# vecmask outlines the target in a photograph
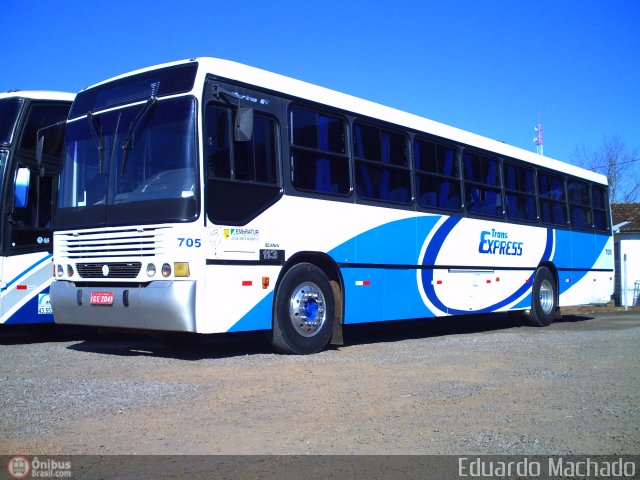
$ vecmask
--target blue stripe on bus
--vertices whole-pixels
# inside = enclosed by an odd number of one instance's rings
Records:
[[[228,330],[228,332],[238,332],[260,330],[267,330],[271,329],[272,316],[273,292],[271,292],[264,298]]]
[[[54,255],[50,254],[45,257],[39,261],[33,264],[18,275],[8,282],[6,286],[1,289],[0,291],[4,291],[8,289],[12,285],[25,275],[39,266],[44,262],[50,260]]]
[[[4,322],[3,325],[20,324],[29,324],[54,323],[53,314],[38,314],[39,300],[39,294],[49,294],[49,287],[48,287],[39,292],[19,309]]]
[[[439,252],[447,237],[460,220],[460,218],[452,217],[445,221],[435,234],[426,251],[423,261],[423,265],[434,265]],[[427,269],[422,271],[423,288],[428,299],[436,308],[443,312],[450,314],[467,314],[471,312],[452,308],[445,306],[436,294],[433,279],[433,270]],[[529,278],[529,283],[525,283],[509,296],[497,303],[482,309],[473,310],[473,313],[488,313],[499,309],[515,301],[530,290],[534,274],[532,273]],[[554,244],[554,233],[552,229],[547,229],[547,237],[545,249],[541,261],[545,261],[550,260]]]
[[[563,251],[560,254],[561,260],[554,259],[555,263],[559,268],[559,293],[563,294],[569,290],[578,283],[591,271],[593,271],[597,261],[607,245],[611,237],[606,235],[595,235],[591,233],[564,231],[557,231],[556,234],[561,239],[557,241],[557,245],[564,245]],[[571,265],[571,270],[562,268],[566,265]]]
[[[412,318],[426,318],[439,315],[425,305],[415,285],[416,271],[408,267],[418,254],[414,240],[428,237],[432,229],[443,218],[438,215],[400,220],[383,225],[348,240],[328,253],[341,265],[345,288],[345,323],[355,323]],[[547,228],[545,248],[538,262],[552,261],[559,269],[559,294],[564,293],[577,283],[595,267],[594,256],[604,249],[610,237],[606,236]],[[434,268],[423,268],[419,275],[426,297],[436,309],[449,314],[490,313],[511,304],[513,309],[529,308],[531,304],[531,292],[535,270],[535,265],[528,277],[528,283],[524,283],[504,299],[483,309],[471,311],[449,308],[440,300],[434,289]],[[273,293],[270,293],[249,312],[227,331],[231,332],[271,329]],[[463,218],[450,216],[440,226],[433,236],[422,259],[422,267],[433,267],[442,247],[447,238]],[[375,292],[378,300],[372,303],[369,288],[353,288],[356,280],[369,279],[372,285],[383,287]],[[408,268],[389,269],[388,266],[401,264]],[[567,266],[578,268],[566,273],[561,269]],[[385,247],[390,242],[394,242],[396,249]],[[366,260],[366,268],[355,262]],[[402,258],[396,257],[399,251]],[[396,288],[403,284],[405,288]]]

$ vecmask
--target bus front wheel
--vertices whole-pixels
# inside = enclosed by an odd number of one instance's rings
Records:
[[[529,317],[530,325],[541,327],[548,326],[553,322],[557,305],[556,283],[553,275],[549,268],[542,266],[536,271],[533,286],[531,311]]]
[[[273,324],[271,335],[271,342],[275,349],[283,353],[302,354],[316,353],[323,349],[328,343],[332,334],[335,317],[335,300],[329,279],[321,269],[309,263],[303,263],[296,265],[286,272],[276,291]]]

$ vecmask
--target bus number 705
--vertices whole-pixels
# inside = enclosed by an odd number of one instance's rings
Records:
[[[191,248],[191,247],[200,248],[201,246],[201,239],[185,238],[178,238],[179,243],[179,247],[181,247],[185,246]]]

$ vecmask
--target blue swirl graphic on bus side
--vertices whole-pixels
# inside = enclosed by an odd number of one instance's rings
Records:
[[[422,281],[424,292],[431,303],[437,308],[443,312],[450,314],[487,313],[494,311],[507,305],[513,302],[526,293],[531,287],[532,283],[526,283],[519,288],[505,299],[495,304],[479,310],[470,311],[451,308],[444,305],[437,295],[434,288],[433,275],[434,270],[430,268],[422,270]],[[446,239],[462,218],[457,217],[449,217],[435,233],[426,250],[422,262],[422,266],[434,266],[440,250]],[[553,249],[553,229],[547,229],[547,234],[545,250],[540,261],[545,261],[550,260]],[[533,282],[533,272],[529,278],[529,282]]]

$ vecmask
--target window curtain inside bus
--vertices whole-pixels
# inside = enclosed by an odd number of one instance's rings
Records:
[[[530,196],[526,198],[525,203],[526,218],[533,221],[537,220],[537,214],[536,207],[535,198]],[[534,181],[534,173],[532,170],[526,169],[524,173],[525,185],[525,191],[530,194],[535,196]]]
[[[557,177],[551,177],[551,194],[553,199],[558,200],[564,200],[563,183],[561,179]],[[552,210],[553,214],[553,219],[554,223],[558,224],[562,224],[566,223],[565,215],[564,210],[564,203],[553,202]]]
[[[470,196],[471,204],[466,207],[472,210],[478,212],[480,211],[480,190],[478,187],[470,185],[466,185],[470,192]],[[475,182],[477,181],[474,174],[473,163],[473,157],[465,153],[464,158],[464,165],[466,181],[469,182]]]
[[[387,165],[391,163],[391,135],[387,132],[381,132],[381,146],[382,162]],[[388,200],[390,191],[390,172],[389,168],[383,168],[380,177],[380,189],[379,198],[383,200]]]
[[[331,174],[330,159],[321,157],[316,160],[316,181],[315,190],[327,193],[335,193],[338,189],[333,187],[331,180]],[[321,151],[329,151],[329,134],[330,118],[318,114],[317,124],[318,140],[318,146]]]
[[[510,218],[521,218],[521,215],[518,210],[518,195],[512,192],[507,192],[506,195],[507,212]],[[506,173],[505,179],[506,185],[505,185],[507,190],[516,191],[518,190],[516,179],[516,167],[512,165],[506,165],[505,169]]]
[[[498,206],[496,202],[497,198],[497,194],[495,190],[491,189],[487,189],[485,199],[485,206],[484,208],[487,214],[493,215],[500,214],[497,210]],[[487,175],[486,184],[494,186],[498,186],[497,177],[497,162],[493,160],[489,159],[488,162]]]
[[[358,168],[359,174],[357,184],[358,195],[367,198],[374,198],[374,188],[366,164],[359,162],[360,164]],[[365,158],[363,135],[362,127],[359,125],[354,125],[354,136],[355,156],[358,158]]]
[[[441,182],[438,201],[438,206],[441,208],[451,208],[449,205],[449,198],[451,187],[451,180],[445,180]],[[451,177],[453,170],[454,151],[450,149],[447,149],[445,155],[443,169],[441,173],[442,175],[447,177]]]

